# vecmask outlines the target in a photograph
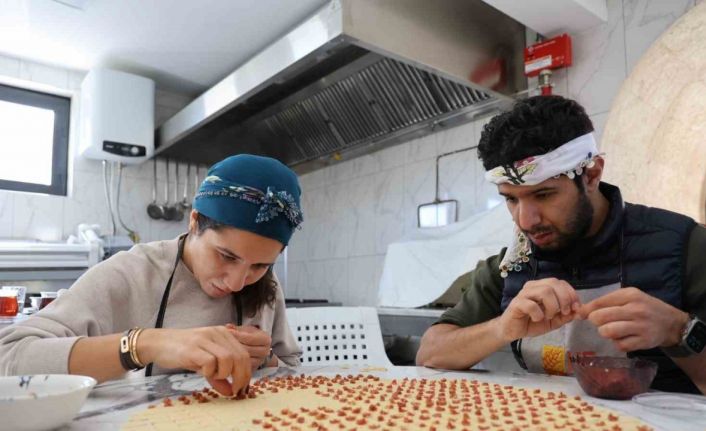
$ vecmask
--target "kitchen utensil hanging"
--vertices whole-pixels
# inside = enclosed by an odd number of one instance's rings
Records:
[[[183,196],[182,200],[180,204],[181,210],[188,213],[191,209],[191,202],[188,197],[189,184],[191,180],[191,164],[189,161],[187,164],[187,170],[186,175],[184,178],[184,185]]]
[[[157,203],[157,160],[155,157],[153,160],[153,176],[152,197],[152,201],[147,207],[147,212],[150,218],[155,219],[162,219],[164,214],[163,207]]]
[[[165,168],[166,172],[165,185],[165,199],[163,219],[170,221],[175,220],[176,214],[175,207],[169,204],[170,181],[169,168],[170,161],[168,157],[165,160]]]
[[[179,199],[178,194],[179,169],[180,165],[178,161],[176,161],[175,171],[174,186],[174,202],[173,206],[174,210],[174,216],[173,221],[182,221],[184,217],[184,211],[182,207],[182,203]]]

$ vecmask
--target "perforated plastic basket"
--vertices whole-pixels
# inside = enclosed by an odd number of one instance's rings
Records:
[[[392,366],[385,352],[377,312],[373,307],[309,307],[307,308],[287,308],[287,318],[290,326],[303,352],[302,358],[302,365],[338,365],[342,364]]]

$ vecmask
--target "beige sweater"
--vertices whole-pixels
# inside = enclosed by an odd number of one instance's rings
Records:
[[[129,251],[120,253],[88,270],[66,293],[30,318],[0,331],[0,375],[52,373],[68,373],[68,360],[73,344],[81,337],[120,333],[132,327],[154,327],[164,289],[173,268],[177,253],[178,239],[136,245]],[[236,312],[231,297],[215,299],[205,294],[188,268],[180,261],[176,269],[163,324],[164,328],[188,328],[236,323]],[[301,352],[287,324],[283,292],[278,284],[275,304],[265,306],[252,318],[243,315],[243,325],[257,325],[271,336],[273,352],[280,360],[280,365],[298,366]],[[155,366],[153,374],[171,372]],[[115,345],[116,355],[120,346]]]

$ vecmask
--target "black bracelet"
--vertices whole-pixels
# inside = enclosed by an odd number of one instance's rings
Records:
[[[137,328],[132,328],[126,331],[120,339],[119,356],[122,367],[127,371],[137,370],[144,368],[138,364],[133,360],[131,352],[130,339],[131,335],[133,331],[137,330]]]

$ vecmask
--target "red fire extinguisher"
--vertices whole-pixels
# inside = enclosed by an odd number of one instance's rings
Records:
[[[527,77],[539,76],[539,81],[538,85],[542,95],[552,95],[552,84],[551,82],[552,70],[571,66],[572,62],[572,50],[571,39],[568,34],[563,34],[558,36],[527,47],[524,49],[524,72]]]

